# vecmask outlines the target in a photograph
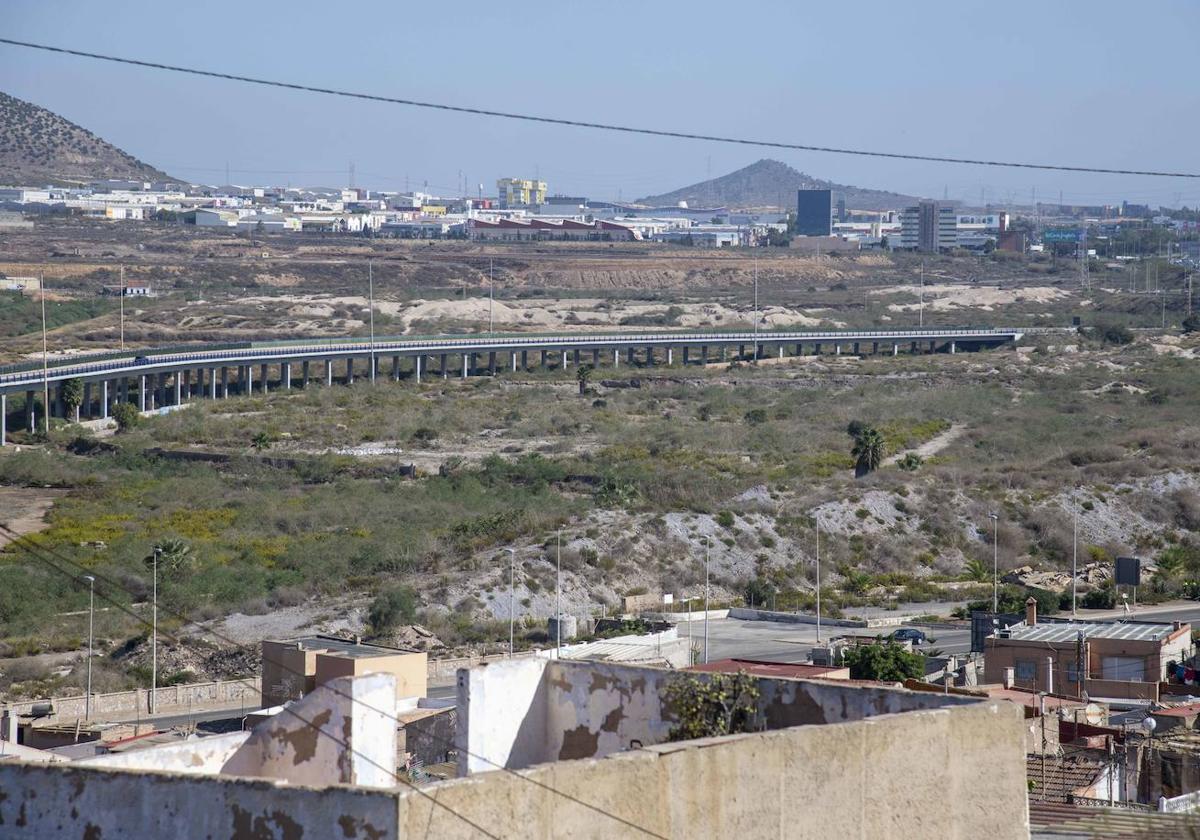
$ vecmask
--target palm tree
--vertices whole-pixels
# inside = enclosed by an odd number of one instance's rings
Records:
[[[159,570],[177,571],[190,563],[192,559],[190,544],[179,538],[167,538],[157,543],[154,548],[159,554]],[[148,566],[152,566],[154,562],[154,553],[145,559]]]
[[[966,561],[963,568],[963,575],[969,580],[975,582],[988,582],[991,578],[991,572],[983,561],[976,558],[973,558]]]
[[[1156,587],[1159,592],[1165,592],[1169,590],[1172,584],[1184,570],[1185,564],[1182,552],[1169,549],[1159,555],[1156,561],[1157,569],[1154,576]]]
[[[577,368],[576,376],[579,387],[579,393],[582,397],[586,393],[593,369],[592,365],[583,365]]]
[[[886,450],[886,444],[881,433],[871,427],[864,427],[859,430],[850,454],[856,458],[855,469],[856,478],[862,477],[878,468],[882,463]]]

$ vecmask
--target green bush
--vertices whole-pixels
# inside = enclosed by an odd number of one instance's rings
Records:
[[[843,655],[843,664],[849,667],[851,679],[894,681],[902,681],[906,679],[920,679],[924,678],[925,657],[918,653],[910,653],[902,646],[890,640],[886,642],[848,648]]]
[[[142,418],[137,408],[130,403],[124,402],[116,404],[113,408],[112,413],[112,417],[117,424],[118,432],[127,432],[137,427],[141,422]]]
[[[419,604],[419,597],[415,590],[407,586],[402,586],[381,593],[374,599],[368,610],[367,623],[373,635],[380,635],[398,626],[413,623],[416,618],[416,611]]]

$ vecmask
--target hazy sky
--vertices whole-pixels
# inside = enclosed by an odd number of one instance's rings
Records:
[[[5,0],[1,32],[8,37],[148,60],[364,92],[588,120],[810,144],[1077,165],[1200,172],[1200,2],[1053,2],[774,2],[444,3],[370,2],[114,2]],[[491,194],[497,177],[540,175],[554,192],[629,199],[672,189],[773,156],[819,178],[928,196],[1027,202],[1036,187],[1038,198],[1093,203],[1118,200],[1171,204],[1200,202],[1200,180],[1053,173],[879,160],[612,134],[356,101],[114,65],[0,45],[0,88],[55,111],[173,175],[211,183],[222,182],[227,162],[235,182],[344,185],[353,160],[359,185],[456,192],[461,178]]]

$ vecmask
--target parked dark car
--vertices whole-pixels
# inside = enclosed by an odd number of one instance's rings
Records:
[[[891,638],[897,641],[909,641],[916,645],[922,644],[926,642],[926,634],[921,630],[914,628],[899,628],[891,634]]]

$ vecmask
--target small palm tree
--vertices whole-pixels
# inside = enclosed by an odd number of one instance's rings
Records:
[[[886,444],[881,433],[871,427],[862,427],[857,434],[850,454],[856,459],[855,468],[855,478],[862,477],[875,470],[881,465],[886,452]]]
[[[593,370],[593,366],[589,364],[583,365],[577,368],[576,376],[579,388],[579,393],[581,396],[585,395],[588,387]]]
[[[156,544],[154,549],[159,555],[158,561],[159,571],[176,571],[188,565],[192,561],[191,547],[187,542],[179,538],[167,538]],[[154,552],[145,560],[147,567],[152,567],[155,561]]]
[[[271,444],[271,440],[269,436],[266,432],[260,431],[251,439],[251,444],[256,451],[262,451],[269,448]]]
[[[975,582],[987,582],[991,577],[991,572],[983,561],[973,558],[966,561],[963,570],[963,575],[969,580]]]

